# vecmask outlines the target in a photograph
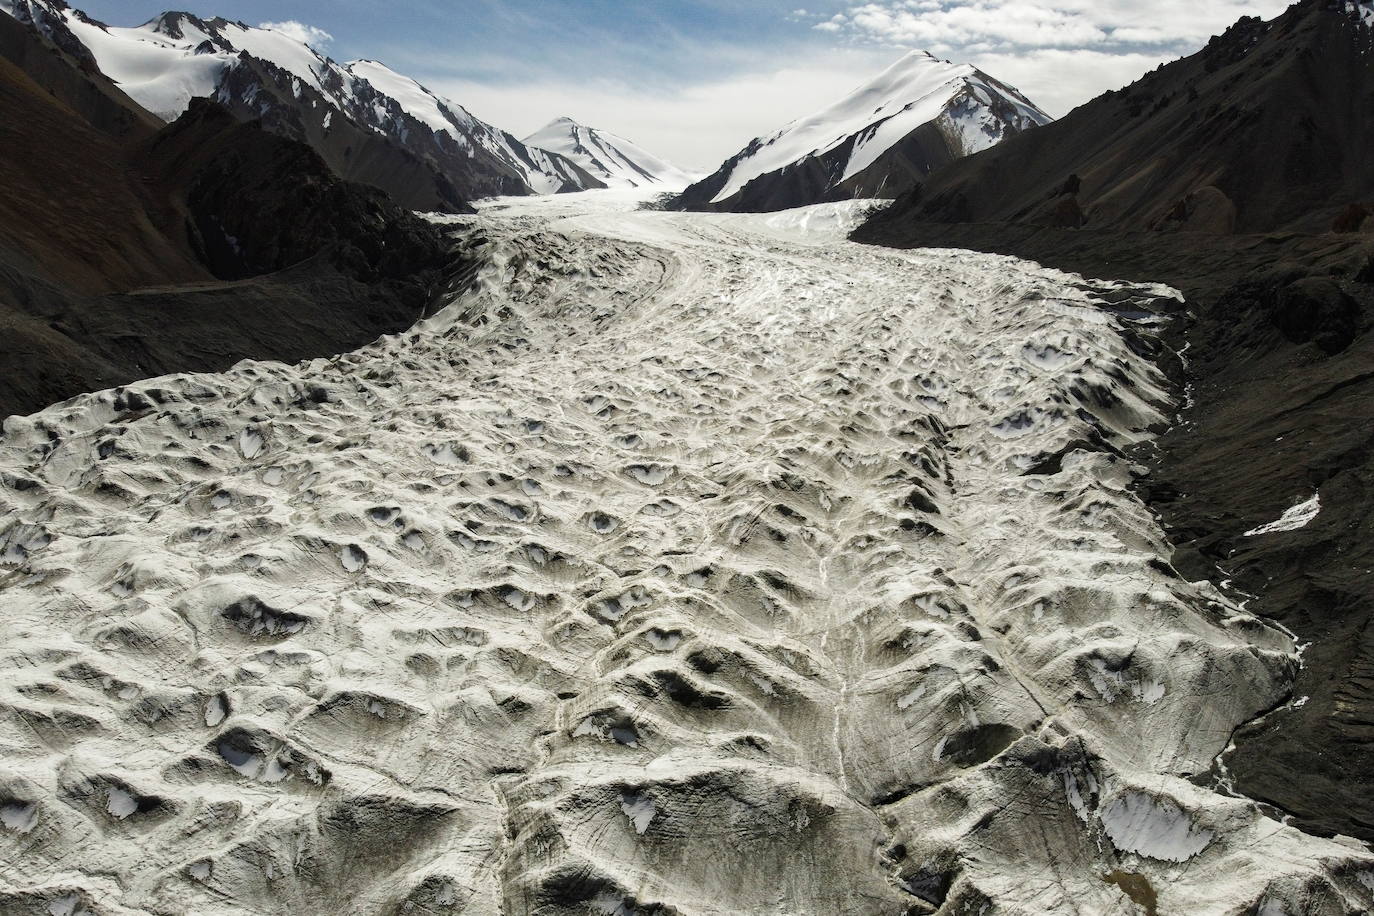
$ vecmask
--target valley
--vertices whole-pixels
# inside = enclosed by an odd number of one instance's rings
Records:
[[[1178,578],[1158,523],[1133,492],[1121,449],[1146,441],[1177,407],[1161,372],[1131,340],[1157,337],[1170,289],[1083,280],[1008,257],[944,250],[897,252],[843,241],[869,207],[863,201],[769,215],[691,215],[639,210],[635,192],[494,200],[446,227],[491,239],[473,288],[409,331],[336,358],[289,364],[244,362],[225,373],[171,376],[81,397],[6,423],[0,454],[5,480],[3,667],[4,906],[95,912],[839,913],[1002,912],[1131,912],[1146,892],[1162,912],[1359,912],[1371,902],[1374,860],[1358,843],[1303,835],[1232,792],[1218,760],[1238,727],[1290,701],[1300,648],[1210,584]]]

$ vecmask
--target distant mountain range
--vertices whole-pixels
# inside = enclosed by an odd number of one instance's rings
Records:
[[[363,60],[340,64],[286,34],[220,18],[204,19],[185,12],[167,12],[136,28],[120,28],[98,22],[60,0],[0,0],[1,8],[80,61],[106,75],[139,104],[166,122],[177,118],[194,98],[213,98],[243,120],[261,120],[268,131],[309,143],[340,177],[376,186],[410,209],[447,212],[465,212],[469,200],[490,196],[544,194],[604,188],[608,184],[588,169],[605,169],[614,182],[621,183],[620,170],[633,171],[627,162],[643,162],[675,182],[678,173],[670,165],[615,137],[613,146],[631,153],[629,158],[609,153],[593,139],[596,156],[566,155],[527,144],[377,61]]]
[[[219,370],[248,357],[292,360],[348,350],[413,323],[445,288],[447,272],[464,264],[439,230],[398,205],[377,189],[341,179],[310,145],[263,130],[263,122],[243,122],[213,100],[191,98],[186,112],[169,126],[129,97],[68,40],[66,52],[46,36],[67,34],[0,15],[0,122],[9,126],[0,147],[0,339],[0,416],[28,412],[76,394],[179,370]]]
[[[820,202],[854,198],[892,198],[910,189],[937,168],[1052,120],[1018,91],[972,67],[940,60],[925,52],[912,52],[867,84],[837,102],[770,135],[757,138],[708,177],[686,189],[676,203],[679,208],[736,211],[773,211]]]

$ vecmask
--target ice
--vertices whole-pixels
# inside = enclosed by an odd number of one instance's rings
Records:
[[[116,787],[108,789],[107,800],[107,811],[117,819],[124,819],[135,813],[138,809],[138,803],[134,796],[127,791]]]
[[[253,427],[247,427],[241,433],[239,439],[239,449],[245,459],[252,459],[260,455],[265,446],[265,438],[259,430]]]
[[[243,775],[254,780],[263,771],[264,758],[260,755],[244,749],[228,741],[221,741],[217,747],[220,756],[234,769]]]
[[[367,566],[368,558],[367,552],[357,545],[351,544],[344,547],[340,554],[340,562],[346,572],[357,573],[361,571]]]
[[[590,901],[592,911],[603,916],[638,916],[637,911],[630,899],[609,892],[600,894]]]
[[[1213,830],[1196,828],[1189,816],[1173,803],[1142,792],[1129,792],[1110,802],[1099,814],[1103,827],[1117,849],[1167,861],[1184,862],[1201,853],[1212,842]]]
[[[50,899],[47,909],[50,916],[80,916],[86,912],[83,908],[78,912],[81,902],[79,895],[72,893]]]
[[[647,486],[660,486],[672,476],[673,470],[670,466],[655,465],[634,465],[628,468],[626,472],[632,479]]]
[[[35,804],[24,802],[10,802],[0,806],[0,824],[9,830],[22,834],[31,831],[38,821],[38,808]]]
[[[1320,494],[1318,493],[1306,500],[1297,503],[1286,510],[1276,521],[1261,525],[1244,532],[1245,537],[1297,530],[1304,527],[1317,517],[1320,511]]]
[[[11,566],[21,566],[36,553],[49,545],[53,539],[40,525],[17,523],[9,526],[0,538],[0,565]]]
[[[655,628],[645,632],[645,637],[657,652],[672,652],[681,643],[681,633],[665,631]]]
[[[920,686],[899,698],[897,705],[899,709],[905,710],[909,708],[925,695],[926,689],[924,686]]]
[[[640,211],[628,192],[486,202],[471,221],[486,240],[476,284],[428,320],[348,354],[294,365],[264,362],[147,383],[167,393],[158,412],[117,412],[107,395],[87,396],[5,423],[0,472],[33,485],[4,492],[5,610],[0,617],[0,704],[7,708],[0,804],[6,886],[95,900],[116,912],[389,912],[450,908],[491,914],[554,906],[577,880],[571,911],[602,896],[639,911],[746,913],[903,913],[916,887],[957,907],[984,894],[1010,913],[1122,912],[1123,890],[1102,876],[1125,871],[1155,890],[1160,913],[1223,913],[1270,896],[1301,913],[1291,888],[1330,889],[1332,916],[1374,907],[1357,874],[1374,871],[1374,856],[1270,820],[1208,776],[1237,728],[1294,697],[1295,640],[1166,567],[1173,547],[1132,487],[1128,459],[1175,410],[1163,379],[1079,278],[1013,259],[953,250],[893,251],[850,244],[839,235],[843,207],[756,217]],[[157,791],[156,816],[109,814],[109,789]],[[1023,474],[1024,460],[1076,444],[1056,474]],[[246,427],[264,431],[274,458],[246,460],[238,444]],[[1112,410],[1057,410],[1091,387],[1119,401]],[[104,481],[138,482],[136,501],[108,499]],[[305,385],[328,392],[327,411],[296,406]],[[118,432],[120,448],[102,459],[92,444]],[[1026,420],[1012,437],[993,430],[1012,416]]]
[[[215,727],[222,723],[227,717],[229,710],[228,699],[222,694],[218,694],[207,702],[204,713],[204,720],[207,727]]]
[[[622,793],[621,806],[622,811],[631,822],[637,834],[644,834],[657,813],[653,800],[647,796],[630,792]]]

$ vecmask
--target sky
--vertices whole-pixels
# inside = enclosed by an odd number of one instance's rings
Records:
[[[271,23],[293,31],[336,60],[377,59],[470,109],[476,115],[523,138],[560,115],[619,134],[685,168],[710,171],[749,142],[840,98],[910,50],[927,50],[939,57],[972,64],[1019,89],[1055,117],[1108,89],[1120,88],[1159,64],[1193,52],[1242,15],[1274,16],[1288,0],[879,0],[860,3],[789,0],[278,0],[71,0],[73,5],[113,25],[137,25],[173,5],[207,17],[218,15],[256,25]]]

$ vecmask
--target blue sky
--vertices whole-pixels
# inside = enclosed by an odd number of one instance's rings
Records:
[[[523,136],[561,115],[614,131],[689,168],[710,169],[753,138],[835,100],[911,48],[980,67],[1019,88],[1055,116],[1109,88],[1118,88],[1157,64],[1194,50],[1242,14],[1275,15],[1286,0],[873,0],[869,2],[678,0],[336,0],[171,0],[172,7],[251,23],[293,21],[328,34],[311,43],[339,60],[377,58],[470,108],[475,114]],[[169,8],[167,3],[147,0],[75,0],[72,4],[112,24],[133,26]]]

